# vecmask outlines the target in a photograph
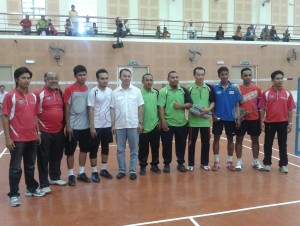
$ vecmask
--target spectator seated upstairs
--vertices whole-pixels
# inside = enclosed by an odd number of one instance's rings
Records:
[[[26,15],[25,18],[20,21],[20,25],[22,26],[21,34],[24,35],[29,35],[31,32],[31,28],[32,24],[30,18],[29,20],[29,15]]]
[[[37,31],[37,35],[40,35],[45,36],[49,34],[48,25],[48,24],[47,20],[46,20],[44,15],[42,15],[40,20],[37,21],[36,27]]]
[[[190,39],[197,39],[197,31],[195,26],[193,26],[193,22],[189,22],[189,26],[190,25],[187,29],[187,38]]]
[[[222,30],[222,26],[219,26],[218,31],[217,29],[215,39],[218,40],[224,40],[225,39],[224,36],[224,31]]]

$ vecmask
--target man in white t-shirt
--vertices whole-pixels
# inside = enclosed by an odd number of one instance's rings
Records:
[[[0,118],[2,115],[2,105],[4,98],[7,93],[7,91],[5,91],[5,86],[4,85],[0,85]]]
[[[197,39],[197,31],[195,26],[193,26],[193,22],[190,22],[189,25],[191,25],[187,28],[188,38],[189,39]]]
[[[113,91],[111,105],[112,130],[116,135],[117,147],[118,171],[117,179],[123,178],[126,174],[126,160],[125,156],[126,142],[128,140],[130,151],[130,161],[129,172],[131,181],[136,179],[136,170],[138,155],[139,133],[143,131],[143,110],[142,106],[144,103],[141,91],[136,87],[130,84],[132,77],[130,70],[126,69],[122,69],[119,74],[119,78],[121,81],[121,85]]]
[[[111,180],[112,176],[107,170],[107,164],[109,149],[109,145],[113,140],[111,129],[111,121],[110,108],[112,91],[108,86],[108,72],[104,69],[99,69],[96,73],[97,83],[98,81],[98,86],[90,90],[88,97],[88,106],[90,126],[91,137],[93,138],[93,143],[91,153],[91,158],[93,173],[97,173],[97,153],[101,141],[101,155],[102,165],[100,175]],[[92,175],[92,180],[97,180],[98,178]]]

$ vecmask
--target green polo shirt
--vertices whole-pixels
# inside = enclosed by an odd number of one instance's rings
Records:
[[[197,104],[205,108],[207,108],[210,106],[209,97],[209,91],[207,86],[204,82],[203,85],[201,87],[197,86],[195,83],[187,86],[187,90],[189,91],[194,104]],[[195,116],[191,114],[189,114],[188,121],[189,126],[192,127],[210,127],[211,125],[211,119],[207,119],[197,116]]]
[[[183,109],[174,109],[174,103],[176,102],[180,104],[184,104],[185,103],[184,92],[182,88],[178,85],[178,87],[176,91],[172,90],[172,88],[168,85],[166,86],[160,90],[159,95],[158,102],[158,106],[163,107],[164,107],[165,115],[166,122],[168,126],[172,126],[179,127],[183,126],[187,124],[187,121],[185,115],[185,110]]]
[[[48,24],[46,20],[44,19],[45,20],[41,19],[39,21],[38,19],[37,26],[39,28],[47,28],[47,24]]]
[[[159,119],[158,115],[157,102],[158,91],[157,91],[152,88],[150,89],[152,90],[148,91],[142,87],[141,90],[144,102],[143,109],[143,121],[144,129],[143,133],[147,133],[151,131],[157,126]]]

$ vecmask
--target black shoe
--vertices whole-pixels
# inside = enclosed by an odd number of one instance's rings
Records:
[[[187,171],[186,167],[182,164],[181,164],[177,166],[178,171],[182,172],[186,172]]]
[[[76,179],[74,175],[70,175],[68,178],[68,185],[71,186],[75,186],[76,184],[76,180],[74,179]]]
[[[158,166],[154,165],[156,166],[151,166],[150,170],[155,173],[160,174],[161,172],[161,171]]]
[[[77,180],[87,183],[91,182],[91,179],[87,177],[85,173],[80,173],[82,174],[78,174],[77,179]]]
[[[99,175],[98,172],[93,172],[91,178],[92,182],[99,183],[100,181]]]
[[[125,177],[125,173],[117,173],[119,174],[115,177],[118,179],[123,179],[121,178]]]
[[[136,180],[137,176],[135,173],[131,173],[133,174],[130,174],[130,180]]]
[[[144,176],[145,174],[146,176],[146,167],[141,167],[140,171],[140,175]]]
[[[166,173],[170,173],[170,165],[164,165],[163,172]]]
[[[100,171],[100,176],[104,177],[108,179],[112,179],[114,177],[105,169]]]

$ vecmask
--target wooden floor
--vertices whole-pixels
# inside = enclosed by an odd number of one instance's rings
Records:
[[[1,180],[0,191],[0,225],[11,226],[28,225],[32,226],[39,225],[71,226],[76,225],[84,226],[89,225],[114,226],[125,225],[159,225],[166,226],[170,225],[233,226],[250,226],[266,225],[279,226],[284,225],[289,226],[300,225],[300,218],[299,214],[300,206],[300,159],[292,154],[294,150],[294,135],[290,133],[288,142],[289,154],[289,172],[286,176],[278,171],[278,155],[277,144],[274,144],[272,172],[260,172],[252,168],[251,164],[252,158],[249,139],[245,140],[243,157],[244,167],[241,172],[230,172],[225,168],[226,156],[226,139],[221,139],[221,169],[217,172],[207,172],[199,169],[199,140],[197,144],[197,156],[196,160],[197,166],[194,172],[181,173],[176,170],[176,159],[174,155],[170,174],[154,174],[148,170],[146,176],[138,176],[137,181],[131,181],[128,175],[122,180],[115,179],[117,172],[116,149],[115,144],[111,145],[108,169],[115,176],[110,180],[103,178],[99,184],[91,183],[87,184],[78,182],[76,187],[65,187],[51,186],[52,193],[42,198],[28,197],[24,195],[25,188],[23,176],[20,185],[22,206],[15,208],[10,207],[7,194],[9,189],[8,178],[8,167],[10,156],[4,145],[4,135],[0,124],[0,176]],[[66,165],[65,155],[62,163],[62,179],[66,180],[68,175]],[[89,176],[92,171],[88,163],[86,170]],[[78,171],[78,161],[76,161],[75,173]],[[263,160],[262,152],[259,159]],[[213,156],[211,151],[211,161],[212,163]]]

